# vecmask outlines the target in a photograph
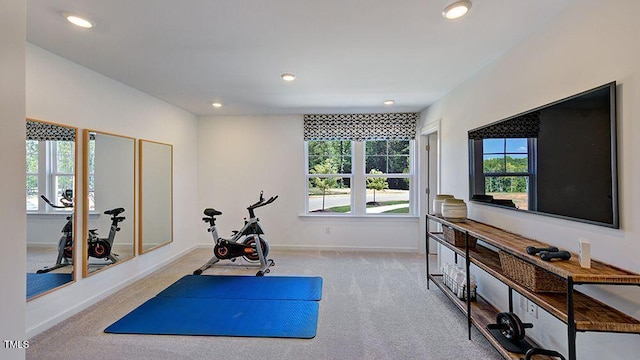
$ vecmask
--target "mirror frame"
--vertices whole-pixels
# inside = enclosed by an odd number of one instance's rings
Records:
[[[31,297],[25,297],[27,302],[35,299],[72,284],[76,282],[77,278],[76,274],[78,262],[78,247],[77,243],[78,223],[77,209],[78,201],[77,201],[79,192],[78,189],[78,172],[79,154],[78,147],[80,131],[78,127],[71,126],[43,120],[27,117],[25,121],[29,121],[42,123],[50,125],[58,126],[75,130],[74,153],[74,178],[73,182],[74,190],[73,188],[74,194],[73,200],[74,208],[72,217],[73,231],[72,236],[73,246],[72,267],[72,280],[66,283],[43,292]]]
[[[138,254],[144,254],[173,242],[174,229],[173,218],[173,145],[166,143],[143,139],[138,139],[138,156],[139,162],[138,177],[139,181],[138,202],[138,211],[139,215],[138,224]],[[143,146],[145,143],[159,145],[168,146],[170,153],[170,196],[169,203],[170,213],[170,227],[169,240],[145,250],[143,249],[144,243],[144,228],[143,224],[144,218],[144,203],[143,199],[144,195],[144,175],[143,167],[145,167]]]
[[[132,202],[133,208],[130,213],[133,229],[132,233],[133,239],[133,246],[132,244],[133,255],[126,259],[120,261],[116,264],[109,264],[89,273],[88,252],[88,246],[87,241],[83,241],[83,265],[82,271],[85,278],[113,267],[113,265],[118,265],[136,257],[136,229],[136,200],[137,196],[136,191],[136,174],[137,162],[135,147],[136,138],[128,136],[107,132],[91,129],[84,129],[83,134],[83,212],[83,231],[84,239],[88,239],[89,233],[89,200],[88,196],[89,192],[89,165],[89,134],[94,133],[122,138],[131,140],[133,145],[132,153],[133,159],[133,178],[132,180],[133,194]]]

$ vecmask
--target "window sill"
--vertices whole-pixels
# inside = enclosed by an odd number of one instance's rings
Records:
[[[334,220],[336,219],[353,220],[370,220],[377,221],[381,220],[387,221],[391,220],[404,221],[414,221],[419,220],[420,217],[416,215],[394,215],[372,214],[362,214],[358,215],[346,214],[299,214],[298,217],[302,219],[322,219],[326,218]]]

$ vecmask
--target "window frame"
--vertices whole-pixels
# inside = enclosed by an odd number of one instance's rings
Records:
[[[498,172],[486,173],[483,167],[481,170],[484,192],[486,195],[486,182],[487,178],[514,177],[524,178],[528,180],[527,193],[527,197],[528,209],[535,208],[536,190],[537,192],[536,179],[537,170],[536,165],[536,147],[537,143],[535,138],[518,138],[521,139],[525,139],[527,143],[527,172],[509,172],[506,167],[506,155],[521,154],[525,153],[509,152],[507,150],[506,140],[511,138],[495,138],[503,140],[503,152],[484,152],[484,143],[480,141],[481,146],[479,148],[476,156],[480,156],[484,163],[484,155],[502,155],[504,160],[504,172]]]
[[[38,143],[38,169],[37,173],[26,172],[26,176],[36,176],[38,184],[38,194],[37,209],[33,210],[26,210],[30,214],[47,214],[72,212],[74,208],[56,208],[49,206],[43,206],[39,196],[45,195],[53,204],[60,205],[59,201],[60,195],[56,190],[57,179],[63,177],[68,177],[73,186],[74,196],[75,198],[75,173],[57,172],[57,144],[59,140],[26,140],[29,141],[34,141]],[[64,141],[73,143],[73,170],[76,171],[77,156],[76,141]]]
[[[309,141],[333,141],[331,140],[305,140],[304,143],[305,194],[304,199],[304,215],[323,217],[329,216],[348,217],[395,217],[404,218],[416,216],[417,206],[416,194],[417,188],[415,167],[417,162],[415,158],[417,141],[414,139],[405,139],[409,141],[409,173],[398,173],[366,174],[366,141],[342,140],[351,142],[351,173],[347,174],[324,174],[320,176],[317,174],[311,174],[309,170]],[[409,212],[392,214],[386,213],[367,213],[366,181],[366,177],[409,178]],[[350,178],[350,207],[351,211],[348,213],[332,213],[334,212],[322,213],[310,212],[309,205],[309,184],[312,177],[329,177]],[[387,140],[394,140],[392,139],[373,139],[368,141]]]

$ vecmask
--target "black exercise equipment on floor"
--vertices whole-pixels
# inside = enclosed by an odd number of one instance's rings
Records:
[[[497,315],[496,324],[488,324],[487,328],[493,337],[497,340],[500,345],[508,351],[519,354],[526,354],[522,360],[529,360],[535,355],[544,355],[557,357],[563,360],[566,360],[561,354],[556,351],[538,348],[533,345],[525,339],[525,329],[534,327],[531,323],[523,323],[515,313],[509,312],[502,312]]]
[[[61,231],[63,234],[58,242],[58,253],[55,265],[50,267],[45,267],[36,271],[39,274],[47,273],[49,272],[72,264],[73,260],[73,221],[72,223],[73,214],[69,214],[66,218],[66,222]],[[73,190],[67,189],[62,192],[60,202],[62,205],[53,204],[48,198],[43,195],[39,196],[50,206],[57,209],[66,209],[73,208]]]
[[[250,263],[260,262],[257,265],[259,269],[255,276],[262,276],[270,271],[270,267],[275,265],[273,260],[267,258],[269,251],[269,246],[264,236],[264,232],[254,211],[257,208],[270,204],[276,200],[279,196],[273,196],[266,200],[263,196],[262,190],[259,196],[259,201],[247,207],[249,214],[249,218],[245,220],[244,225],[239,231],[233,231],[232,237],[228,239],[221,238],[218,233],[215,224],[216,216],[222,215],[222,212],[212,208],[205,208],[202,220],[210,225],[207,231],[212,234],[214,245],[214,256],[202,266],[193,272],[194,275],[198,275],[221,260],[229,260],[233,262],[240,256]]]
[[[89,229],[88,246],[88,256],[100,259],[110,260],[112,264],[119,261],[116,254],[112,252],[116,234],[120,229],[118,224],[126,219],[124,216],[118,216],[126,210],[123,208],[115,208],[113,209],[104,211],[104,214],[111,216],[110,220],[111,220],[110,232],[107,238],[100,238],[97,232],[97,229]]]

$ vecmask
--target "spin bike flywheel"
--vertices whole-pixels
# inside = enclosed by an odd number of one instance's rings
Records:
[[[249,262],[255,262],[260,260],[259,256],[256,250],[251,253],[252,254],[247,254],[242,257]],[[263,253],[264,258],[268,257],[269,249],[268,244],[265,239],[259,236],[261,246]],[[242,242],[242,244],[251,246],[255,246],[255,236],[247,236]]]
[[[104,258],[109,256],[110,255],[111,247],[108,242],[107,242],[103,240],[97,240],[97,241],[90,244],[89,249],[89,254],[91,257],[98,258]]]

